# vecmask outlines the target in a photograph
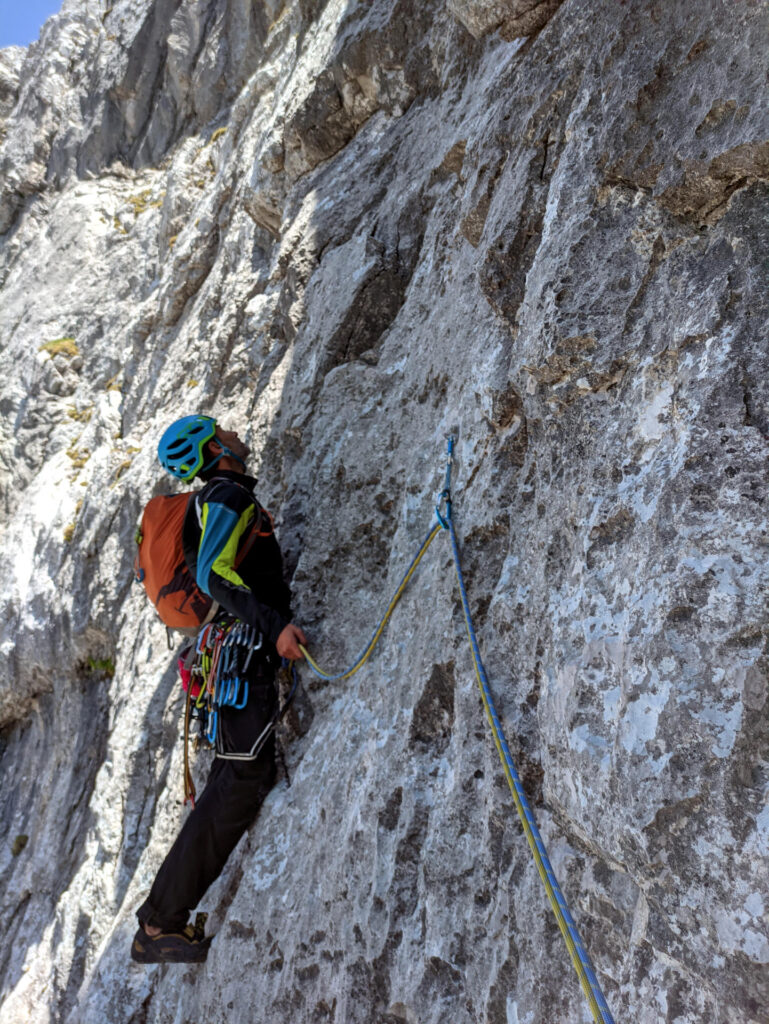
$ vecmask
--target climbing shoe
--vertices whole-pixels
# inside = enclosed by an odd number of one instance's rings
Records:
[[[162,933],[153,937],[149,936],[141,925],[134,938],[131,949],[131,957],[135,962],[144,964],[165,963],[200,963],[206,960],[212,937],[206,937],[204,931],[207,914],[198,912],[194,925],[188,924],[179,932]]]

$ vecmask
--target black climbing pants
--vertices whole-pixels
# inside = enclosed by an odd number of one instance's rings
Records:
[[[214,759],[206,784],[158,872],[148,897],[136,913],[140,923],[160,927],[164,932],[181,930],[209,887],[221,872],[229,856],[241,837],[255,819],[261,805],[275,782],[275,740],[272,733],[255,761],[228,760],[218,757]],[[219,710],[224,748],[227,752],[248,752],[274,713],[277,698],[274,683],[274,669],[263,661],[250,673],[248,701],[243,709],[223,708]]]

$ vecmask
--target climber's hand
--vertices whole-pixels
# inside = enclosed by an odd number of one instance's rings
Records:
[[[276,647],[279,655],[288,660],[298,660],[304,657],[299,648],[298,644],[306,645],[307,641],[305,635],[301,629],[292,623],[289,623],[278,636],[276,643]]]

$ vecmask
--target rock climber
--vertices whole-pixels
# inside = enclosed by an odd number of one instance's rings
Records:
[[[246,474],[246,460],[251,452],[235,431],[224,430],[212,417],[196,415],[177,420],[164,432],[158,447],[158,458],[165,469],[180,480],[202,480],[204,484],[190,503],[184,520],[183,541],[185,560],[199,587],[227,613],[262,632],[263,643],[250,664],[248,698],[244,708],[224,707],[219,711],[224,753],[215,757],[206,784],[158,872],[147,898],[137,912],[139,927],[132,944],[131,958],[139,963],[204,962],[212,937],[204,934],[204,917],[200,914],[195,925],[188,923],[189,916],[222,870],[235,845],[254,820],[276,777],[274,733],[253,760],[228,759],[226,755],[248,752],[274,714],[277,698],[274,676],[281,657],[292,660],[303,657],[298,645],[307,643],[303,631],[291,621],[290,592],[283,578],[281,553],[269,517],[254,496],[255,479]],[[256,536],[235,569],[236,554],[246,535]],[[258,531],[254,527],[254,517],[259,517]]]

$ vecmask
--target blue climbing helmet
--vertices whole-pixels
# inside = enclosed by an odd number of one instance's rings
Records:
[[[201,415],[190,415],[177,420],[167,428],[160,440],[158,447],[158,458],[165,469],[179,479],[186,481],[192,480],[204,465],[204,448],[207,442],[216,435],[216,422],[212,417]]]

